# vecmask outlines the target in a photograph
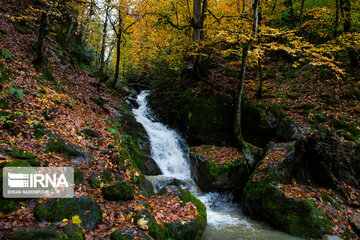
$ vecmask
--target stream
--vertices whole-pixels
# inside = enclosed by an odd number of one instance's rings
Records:
[[[151,155],[161,170],[163,174],[156,176],[147,176],[154,186],[155,191],[175,181],[183,188],[191,192],[207,206],[207,226],[201,238],[202,240],[243,239],[272,239],[276,240],[289,239],[300,239],[282,232],[277,231],[262,223],[250,219],[243,214],[240,206],[234,202],[231,193],[215,193],[217,192],[202,193],[193,180],[190,175],[189,156],[189,148],[184,139],[175,131],[155,120],[153,112],[149,107],[146,99],[149,94],[147,91],[143,91],[137,96],[136,100],[140,106],[133,110],[136,120],[143,125],[149,136],[151,147]]]

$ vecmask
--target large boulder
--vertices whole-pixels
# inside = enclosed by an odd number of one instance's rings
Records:
[[[256,219],[267,221],[275,227],[294,235],[309,238],[320,238],[327,234],[332,235],[334,225],[322,209],[318,208],[316,203],[310,198],[295,197],[287,195],[283,188],[292,182],[298,168],[297,162],[295,160],[294,147],[294,143],[277,143],[269,146],[266,152],[264,159],[260,162],[247,183],[242,195],[242,207],[245,213]]]
[[[89,179],[90,186],[93,188],[99,188],[103,186],[107,183],[114,181],[113,173],[112,173],[110,169],[106,169],[100,173],[96,175],[91,176]]]
[[[74,224],[71,223],[67,225],[62,229],[62,232],[58,231],[59,230],[54,227],[36,228],[26,229],[22,229],[15,231],[11,238],[13,240],[52,240],[58,239],[65,240],[69,239],[74,240],[81,240],[85,239],[84,234],[81,228]]]
[[[191,175],[201,189],[205,191],[209,191],[214,190],[218,191],[223,190],[233,190],[242,191],[250,175],[256,164],[260,154],[259,149],[248,144],[243,149],[242,153],[233,148],[220,147],[208,145],[204,145],[190,148],[191,153],[190,158]]]
[[[268,106],[261,104],[256,104],[249,101],[245,100],[242,106],[242,130],[245,140],[257,146],[265,146],[269,142],[275,138],[276,138],[280,141],[284,141],[285,142],[295,140],[299,138],[303,134],[298,124],[291,120],[287,118],[274,107]]]
[[[305,182],[309,180],[323,186],[335,189],[341,182],[345,182],[354,188],[359,188],[360,184],[360,144],[355,144],[350,142],[344,141],[333,132],[324,127],[320,127],[319,129],[312,133],[306,135],[297,141],[296,146],[296,161],[299,162],[299,171],[297,171],[297,177]]]
[[[123,200],[125,201],[134,199],[134,195],[135,189],[130,183],[123,181],[117,181],[112,183],[108,186],[102,188],[102,192],[106,200],[113,200],[115,201],[118,200]]]
[[[234,142],[232,131],[233,127],[232,125],[234,108],[233,103],[228,97],[200,92],[191,88],[187,88],[179,97],[173,98],[170,97],[164,98],[163,93],[152,93],[149,97],[149,102],[154,110],[159,113],[158,115],[163,117],[163,121],[184,133],[188,137],[187,142],[191,145],[207,144],[222,145],[224,142],[230,144]]]
[[[82,165],[84,162],[87,166],[91,166],[93,163],[93,156],[91,152],[90,152],[85,148],[80,146],[74,145],[62,139],[63,138],[59,135],[52,135],[47,144],[46,149],[49,152],[54,152],[61,153],[67,156],[68,159],[76,165]]]
[[[159,239],[190,240],[194,240],[199,239],[206,226],[207,223],[206,206],[191,193],[176,186],[171,185],[160,189],[157,195],[163,195],[169,197],[169,196],[178,197],[182,202],[182,206],[185,206],[187,202],[192,202],[195,206],[198,212],[198,214],[196,218],[189,222],[184,223],[179,222],[167,223],[162,226],[157,223],[147,209],[143,209],[136,212],[134,218],[134,223],[140,225],[144,220],[148,227],[149,234],[155,239]]]
[[[65,218],[70,219],[74,216],[78,215],[81,221],[81,226],[86,229],[90,229],[94,228],[97,224],[101,222],[102,218],[102,211],[100,206],[92,197],[88,196],[82,196],[78,198],[51,199],[44,203],[40,204],[35,207],[35,216],[39,219],[43,221],[54,222],[60,222]]]

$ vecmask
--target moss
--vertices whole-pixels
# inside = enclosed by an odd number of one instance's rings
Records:
[[[7,214],[15,211],[20,208],[21,204],[17,201],[10,200],[8,199],[4,199],[0,197],[0,212]]]
[[[10,156],[14,158],[21,159],[34,159],[35,157],[35,156],[25,150],[21,149],[14,149],[11,151],[6,153]]]
[[[87,229],[93,228],[96,224],[100,222],[102,218],[102,212],[100,207],[98,203],[94,199],[89,196],[83,196],[79,198],[63,199],[51,199],[48,201],[35,207],[35,216],[39,219],[43,221],[56,222],[63,220],[65,218],[71,219],[73,216],[78,215],[81,220],[81,226]]]
[[[144,175],[141,174],[138,178],[137,177],[138,181],[137,183],[140,189],[149,197],[155,194],[154,189],[151,183],[146,179]]]
[[[77,185],[81,184],[84,180],[85,179],[84,174],[80,169],[76,168],[74,168],[74,179],[75,185]]]
[[[62,237],[61,234],[57,232],[55,228],[43,228],[39,229],[35,229],[25,230],[16,231],[13,235],[11,239],[16,240],[35,240],[33,239],[40,240],[48,240],[59,239],[63,239],[63,235]]]
[[[85,239],[84,234],[82,231],[82,229],[78,226],[72,223],[71,223],[64,227],[63,232],[68,238],[70,240],[81,240]]]
[[[114,182],[108,186],[102,188],[102,192],[104,196],[107,200],[130,200],[134,199],[134,194],[135,190],[133,186],[130,183],[122,181],[116,181],[118,182]]]
[[[114,179],[112,173],[110,169],[107,169],[105,170],[99,174],[100,175],[90,177],[89,182],[92,188],[100,188],[102,184],[105,184],[114,181]]]

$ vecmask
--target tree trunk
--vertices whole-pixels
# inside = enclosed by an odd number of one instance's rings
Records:
[[[207,0],[194,0],[193,5],[193,12],[194,16],[193,21],[193,41],[196,46],[196,51],[197,53],[194,58],[193,69],[193,74],[195,79],[198,79],[200,74],[200,66],[201,57],[199,53],[199,43],[200,45],[202,38],[203,40],[203,27],[206,14],[205,14],[207,6]]]
[[[335,19],[334,34],[334,38],[337,38],[338,34],[339,17],[339,0],[336,0],[335,5],[336,3],[336,12]]]
[[[244,140],[243,137],[241,127],[241,114],[242,96],[245,76],[246,68],[247,64],[246,64],[248,53],[257,35],[259,18],[258,9],[259,4],[259,0],[254,0],[253,5],[254,18],[251,39],[246,44],[243,48],[243,51],[241,60],[240,79],[238,87],[237,94],[235,109],[234,124],[233,129],[234,127],[234,133],[238,143],[241,146]]]
[[[100,61],[100,71],[103,72],[104,67],[105,55],[104,57],[105,53],[106,38],[107,34],[107,27],[109,11],[109,6],[107,5],[106,7],[105,20],[102,33],[103,36],[101,48]]]
[[[39,67],[42,67],[44,58],[45,44],[48,32],[49,32],[49,20],[47,12],[43,12],[40,19],[40,26],[38,40],[36,44],[35,50],[36,52],[36,59],[32,62]]]
[[[295,25],[295,17],[293,8],[293,4],[292,0],[287,0],[287,2],[290,13],[292,24],[294,27]]]
[[[122,21],[121,12],[119,8],[119,28],[117,34],[117,45],[116,62],[115,74],[114,79],[113,86],[115,89],[118,79],[119,75],[120,61],[121,53],[121,49],[122,31]]]
[[[300,15],[300,22],[302,22],[303,18],[303,14],[304,10],[305,0],[301,0]]]
[[[350,33],[351,31],[351,5],[350,0],[342,0],[342,6],[344,13],[344,25],[343,23],[345,33]],[[348,53],[350,61],[350,63],[352,67],[356,67],[359,65],[358,62],[356,54],[353,48],[348,48]]]

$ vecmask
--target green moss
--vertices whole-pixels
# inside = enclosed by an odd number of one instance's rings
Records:
[[[69,240],[81,240],[85,239],[84,234],[82,231],[82,229],[78,226],[74,224],[71,223],[64,227],[63,231],[64,235],[66,235],[67,236]]]
[[[51,199],[48,201],[35,207],[35,216],[39,219],[43,221],[56,222],[61,221],[65,218],[71,219],[73,216],[78,215],[81,220],[81,226],[87,229],[93,228],[96,224],[100,222],[102,218],[102,212],[100,207],[98,203],[94,199],[89,196],[83,196],[79,198],[63,199]]]
[[[0,199],[0,212],[7,214],[15,211],[20,208],[21,204],[17,201],[10,200],[8,199],[3,199],[1,196]]]
[[[48,240],[59,239],[63,239],[63,235],[62,237],[61,234],[57,232],[55,228],[42,228],[40,229],[36,229],[24,230],[16,231],[13,235],[11,239],[16,240]]]
[[[25,150],[21,149],[14,149],[11,151],[6,153],[10,156],[14,158],[21,159],[34,159],[35,157],[35,156]]]
[[[102,188],[102,192],[104,196],[107,200],[130,200],[134,199],[134,194],[135,190],[133,186],[130,183],[122,181],[118,181],[113,183],[108,186]]]
[[[110,169],[107,169],[105,170],[99,174],[100,175],[90,177],[89,182],[92,188],[100,188],[102,183],[105,184],[114,181],[113,175]]]

